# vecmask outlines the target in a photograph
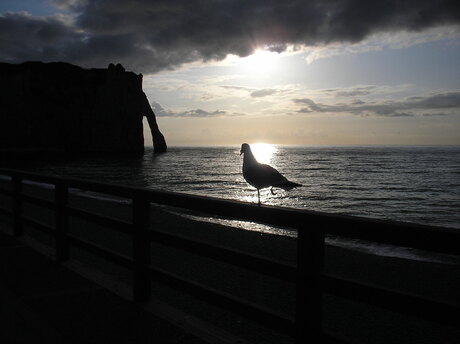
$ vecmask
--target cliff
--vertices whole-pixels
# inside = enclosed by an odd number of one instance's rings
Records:
[[[111,65],[106,69],[85,69],[66,63],[25,62],[21,64],[0,63],[0,152],[142,152],[144,148],[143,128],[142,119],[146,116],[151,129],[155,152],[165,152],[167,147],[165,140],[158,128],[155,117],[147,98],[142,89],[142,75],[125,71],[121,65]]]

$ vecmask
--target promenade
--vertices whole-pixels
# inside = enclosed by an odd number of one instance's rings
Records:
[[[69,193],[67,202],[52,202],[61,197],[60,190],[23,182],[21,193],[15,183],[10,190],[5,182],[2,199],[3,219],[0,223],[0,261],[1,343],[57,342],[62,343],[141,343],[153,340],[158,343],[226,343],[289,344],[297,341],[292,331],[312,324],[299,311],[304,307],[319,324],[324,342],[373,343],[456,343],[460,331],[454,315],[459,306],[458,233],[448,229],[408,225],[402,223],[377,221],[272,207],[264,207],[236,202],[72,180],[65,181],[81,191]],[[160,206],[158,202],[171,206],[186,206],[195,210],[210,210],[221,215],[231,214],[275,224],[280,222],[300,227],[298,238],[263,233],[200,220],[194,217],[180,215],[168,208]],[[318,305],[301,301],[302,293],[310,289],[302,287],[302,264],[319,262],[305,255],[316,251],[321,253],[324,266],[319,273],[310,268],[306,282],[318,277],[320,289],[311,291]],[[361,240],[375,240],[385,244],[386,255],[343,247],[333,244],[337,233]],[[111,194],[134,198],[133,202],[117,202],[82,195],[81,188]],[[327,230],[327,241],[305,241],[305,235]],[[395,256],[390,252],[408,244],[418,248],[406,252],[414,257]],[[149,271],[144,284],[139,284],[139,271]],[[27,175],[32,180],[48,181],[51,177]],[[63,244],[68,245],[69,257],[63,260]],[[139,230],[139,218],[150,219],[144,223],[144,231]],[[139,213],[139,199],[149,206]],[[140,248],[147,252],[139,260]],[[21,237],[11,237],[13,231]],[[309,242],[318,245],[304,247]],[[64,232],[69,241],[63,239]]]
[[[0,231],[0,343],[12,343],[124,343],[197,344],[205,342],[180,328],[155,316],[146,308],[123,298],[74,272],[62,265],[29,247],[22,242]]]

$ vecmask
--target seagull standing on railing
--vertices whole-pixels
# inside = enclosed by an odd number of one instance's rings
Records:
[[[248,143],[243,143],[241,147],[240,154],[244,154],[243,163],[243,177],[248,183],[257,189],[258,197],[258,203],[261,204],[260,199],[260,189],[271,187],[271,192],[274,196],[273,187],[277,187],[288,190],[302,185],[300,184],[291,182],[274,168],[268,165],[259,163],[254,156]]]

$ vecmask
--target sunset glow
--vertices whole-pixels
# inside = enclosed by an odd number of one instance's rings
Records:
[[[460,21],[447,1],[415,2],[403,8],[388,6],[385,11],[376,11],[369,17],[367,3],[332,1],[321,4],[313,2],[240,2],[228,1],[205,3],[195,1],[173,2],[138,0],[135,7],[123,1],[27,1],[5,1],[0,4],[0,24],[7,34],[0,38],[0,61],[14,63],[29,61],[64,61],[86,68],[106,68],[111,63],[120,63],[128,71],[143,75],[143,89],[156,115],[158,124],[170,145],[239,145],[243,142],[268,142],[277,144],[366,145],[460,145]],[[151,145],[150,130],[145,126],[145,144]],[[426,18],[418,20],[420,13],[426,13]]]
[[[243,69],[247,69],[247,72],[257,74],[261,74],[270,73],[276,66],[278,59],[278,54],[276,53],[264,50],[257,50],[251,55],[245,58],[240,59],[241,61],[241,65]]]

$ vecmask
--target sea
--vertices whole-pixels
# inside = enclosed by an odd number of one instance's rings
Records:
[[[261,191],[261,200],[263,204],[379,219],[385,219],[460,229],[460,146],[293,146],[262,144],[256,144],[251,146],[257,159],[274,167],[290,180],[303,185],[288,191],[275,188],[273,195],[268,188]],[[257,191],[244,180],[242,173],[242,158],[239,145],[209,147],[169,147],[166,154],[154,154],[152,147],[146,147],[144,154],[131,157],[81,157],[55,160],[39,161],[27,165],[27,169],[40,173],[140,187],[257,203]],[[358,242],[348,243],[362,249],[369,250],[369,246]],[[408,255],[413,253],[391,251],[389,255]],[[287,232],[274,230],[279,235],[293,235]],[[261,224],[260,231],[272,231]],[[382,255],[388,247],[381,247]],[[238,226],[244,228],[240,222]]]

